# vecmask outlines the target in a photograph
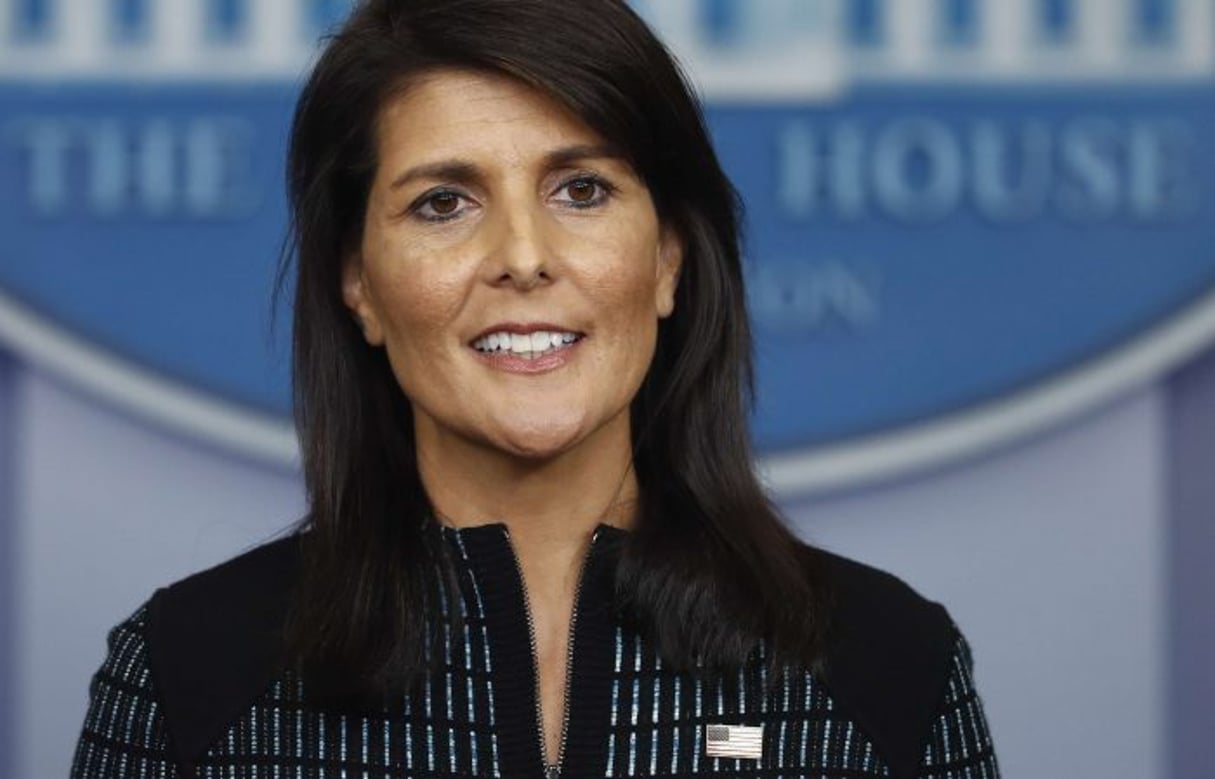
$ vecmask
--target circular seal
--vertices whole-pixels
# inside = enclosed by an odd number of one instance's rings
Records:
[[[1130,18],[1100,26],[1111,42],[1085,32],[1085,19],[1034,17],[1038,3],[981,2],[982,14],[898,20],[900,3],[853,4],[889,13],[837,14],[826,0],[757,4],[714,0],[637,3],[672,43],[702,89],[720,157],[746,202],[748,294],[757,337],[758,383],[753,429],[769,484],[784,493],[837,488],[940,464],[1031,433],[1153,379],[1206,346],[1215,332],[1215,203],[1206,183],[1215,180],[1213,43],[1174,33],[1189,26],[1215,29],[1209,4],[1180,4],[1172,21]],[[3,33],[26,38],[0,48],[0,230],[0,337],[21,353],[156,421],[271,462],[290,464],[297,458],[289,408],[287,322],[271,320],[269,303],[286,224],[281,186],[287,120],[320,21],[300,23],[314,3],[281,0],[186,31],[139,4],[120,4],[134,37],[97,32],[114,26],[62,13]],[[1037,24],[1039,35],[1008,38]]]

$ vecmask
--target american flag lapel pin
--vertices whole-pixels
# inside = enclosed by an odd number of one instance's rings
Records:
[[[705,733],[706,739],[706,754],[710,757],[737,758],[759,760],[762,755],[763,726],[726,725],[706,725]]]

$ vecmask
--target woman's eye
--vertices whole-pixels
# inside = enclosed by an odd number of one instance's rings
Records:
[[[451,193],[441,193],[431,198],[430,203],[432,210],[441,215],[448,215],[454,212],[459,204],[459,197]]]
[[[465,198],[461,195],[455,192],[447,190],[440,190],[423,196],[411,207],[411,211],[428,221],[444,221],[457,217],[461,213]]]
[[[611,194],[612,190],[608,183],[596,177],[580,177],[562,184],[558,191],[565,203],[576,208],[592,207],[601,203]]]
[[[594,183],[586,180],[579,180],[568,185],[566,189],[570,197],[574,202],[585,203],[593,200],[597,193],[597,188]]]

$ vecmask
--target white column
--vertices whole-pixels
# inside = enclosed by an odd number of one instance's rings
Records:
[[[883,68],[891,75],[919,75],[930,69],[934,60],[936,24],[939,18],[936,0],[884,0],[884,30],[886,41]]]
[[[985,0],[980,11],[982,27],[978,44],[993,71],[1000,75],[1013,75],[1023,73],[1032,65],[1033,36],[1032,17],[1034,3],[1029,0],[1010,2],[1006,0]]]
[[[249,3],[250,21],[250,45],[247,53],[259,69],[264,68],[280,72],[290,69],[300,58],[301,42],[304,38],[303,0],[257,0]]]
[[[1125,59],[1130,37],[1129,20],[1132,0],[1077,0],[1076,5],[1077,34],[1076,39],[1078,62],[1083,62],[1083,71],[1092,73],[1115,72]]]
[[[13,45],[11,37],[12,33],[13,0],[0,0],[0,73],[4,72],[3,64],[5,57],[4,55],[11,49]]]
[[[1199,76],[1215,74],[1215,4],[1208,0],[1182,0],[1178,5],[1179,24],[1177,45],[1180,63],[1187,73]]]
[[[644,10],[648,21],[654,26],[667,44],[677,53],[684,52],[693,47],[695,42],[689,34],[694,28],[694,18],[695,10],[692,0],[652,0],[645,4]]]
[[[17,71],[15,44],[13,39],[12,18],[13,11],[12,0],[0,0],[0,78]]]
[[[158,67],[171,72],[189,71],[190,66],[205,60],[202,54],[202,38],[205,33],[205,17],[204,0],[157,0],[152,4],[151,35],[152,47],[150,58]]]
[[[53,38],[55,42],[57,66],[68,71],[83,71],[102,66],[106,58],[106,51],[110,44],[111,27],[106,0],[74,0],[70,3],[61,1],[52,3]]]

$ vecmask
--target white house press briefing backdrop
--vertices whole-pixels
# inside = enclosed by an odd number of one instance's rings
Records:
[[[1215,332],[1215,0],[638,0],[632,4],[662,32],[701,91],[720,156],[747,203],[746,262],[760,377],[753,429],[766,478],[807,538],[891,569],[949,607],[975,645],[978,676],[1006,776],[1143,778],[1195,776],[1187,752],[1210,715],[1169,682],[1191,663],[1175,650],[1196,600],[1170,554],[1180,538],[1212,538],[1193,518],[1214,505],[1184,477],[1207,452],[1194,424],[1215,402],[1201,360]],[[287,373],[288,311],[271,320],[270,296],[285,229],[282,164],[291,105],[320,37],[349,12],[347,0],[0,0],[0,564],[6,575],[0,598],[0,776],[39,778],[65,774],[105,632],[160,585],[224,558],[288,526],[301,512]]]

